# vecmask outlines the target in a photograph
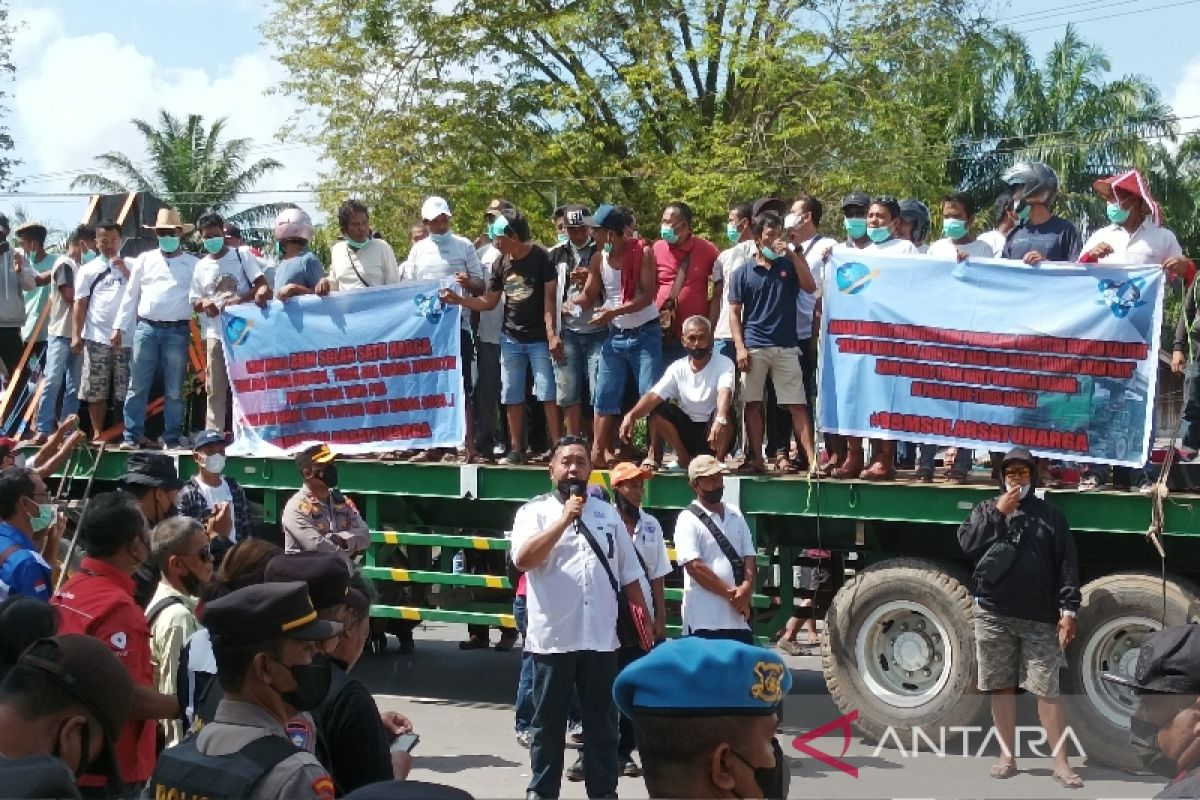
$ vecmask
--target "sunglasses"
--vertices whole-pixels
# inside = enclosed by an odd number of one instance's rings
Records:
[[[211,546],[206,544],[196,554],[199,559],[206,562],[212,560]]]
[[[1016,467],[1005,469],[1003,474],[1007,477],[1026,477],[1030,475],[1030,470],[1026,467]]]

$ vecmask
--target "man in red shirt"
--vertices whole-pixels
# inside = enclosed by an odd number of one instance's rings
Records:
[[[98,775],[83,775],[79,781],[81,795],[91,798],[136,796],[153,773],[156,757],[155,720],[176,718],[180,712],[177,699],[154,690],[149,631],[143,609],[133,600],[133,573],[150,556],[147,521],[134,500],[127,494],[116,492],[92,497],[78,528],[86,553],[80,568],[51,601],[60,611],[59,634],[84,634],[103,641],[120,660],[135,684],[132,709],[116,743],[115,754],[121,782],[114,788],[106,788],[106,779]]]

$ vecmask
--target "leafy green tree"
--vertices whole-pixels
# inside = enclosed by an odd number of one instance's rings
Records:
[[[15,184],[12,178],[12,170],[22,162],[10,156],[14,146],[14,141],[7,127],[2,121],[9,113],[7,102],[12,95],[7,85],[16,71],[9,56],[13,45],[13,31],[8,2],[0,0],[0,82],[6,84],[0,90],[0,187],[13,188]]]
[[[283,166],[270,157],[250,162],[251,139],[225,139],[226,118],[218,119],[207,129],[200,115],[188,115],[184,120],[161,109],[157,127],[139,119],[131,120],[145,141],[147,156],[144,168],[123,152],[106,152],[95,159],[104,172],[88,173],[76,177],[71,185],[107,193],[150,192],[178,210],[183,221],[194,223],[206,211],[226,212],[240,195],[252,189],[262,177]],[[272,203],[258,205],[226,216],[234,223],[252,226],[273,218],[287,204]]]

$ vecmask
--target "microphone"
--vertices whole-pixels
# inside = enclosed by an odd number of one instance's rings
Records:
[[[586,485],[579,482],[572,482],[568,488],[568,492],[571,497],[585,497],[587,493]]]

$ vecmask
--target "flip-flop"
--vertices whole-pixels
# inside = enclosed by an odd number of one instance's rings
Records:
[[[1084,783],[1081,777],[1072,771],[1067,773],[1060,772],[1056,772],[1052,775],[1055,781],[1065,788],[1070,789],[1080,789],[1084,787]]]
[[[1019,773],[1016,764],[994,764],[989,771],[989,777],[996,779],[1008,779],[1013,777]]]
[[[766,475],[766,470],[764,465],[751,461],[746,461],[735,469],[734,473],[737,475]]]

